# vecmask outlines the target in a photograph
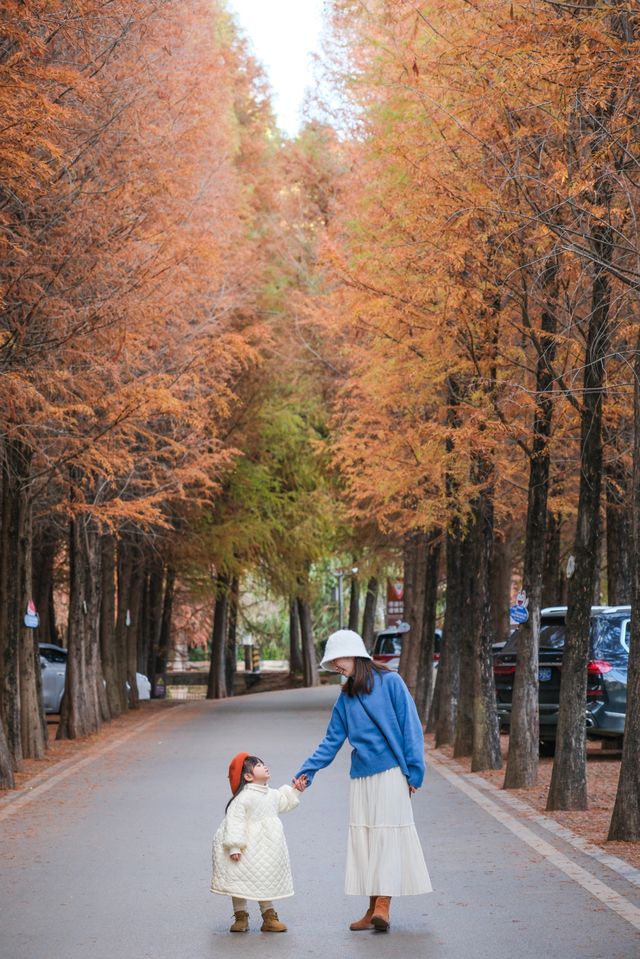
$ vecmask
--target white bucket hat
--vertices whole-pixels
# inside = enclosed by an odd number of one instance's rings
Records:
[[[339,658],[350,657],[356,657],[370,659],[372,658],[367,651],[362,638],[359,634],[352,630],[346,629],[341,629],[330,635],[326,643],[323,658],[320,664],[321,668],[333,671],[329,664],[333,661]]]

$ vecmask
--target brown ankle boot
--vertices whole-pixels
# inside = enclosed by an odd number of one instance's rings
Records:
[[[372,918],[373,925],[377,931],[387,931],[390,925],[390,907],[391,897],[379,896],[376,899],[376,903]]]
[[[280,921],[277,914],[273,908],[267,910],[262,914],[263,920],[260,932],[286,932],[287,928],[285,924]]]
[[[370,897],[369,907],[364,916],[360,919],[351,923],[349,928],[353,931],[370,930],[374,928],[372,921],[372,916],[375,908],[376,900],[375,895]]]
[[[249,914],[245,911],[234,912],[235,921],[230,928],[230,932],[234,933],[249,932]]]

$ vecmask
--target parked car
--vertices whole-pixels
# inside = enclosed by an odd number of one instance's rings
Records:
[[[586,731],[589,738],[621,739],[624,730],[627,699],[627,675],[630,637],[630,606],[592,607],[587,674],[587,692],[585,706]],[[541,753],[552,754],[555,743],[564,648],[566,633],[566,607],[551,607],[542,610],[539,649],[539,721]],[[514,632],[501,651],[493,658],[499,719],[504,729],[510,725],[513,685],[516,668],[519,627]]]
[[[45,713],[60,713],[64,692],[68,650],[56,645],[41,643],[39,647],[42,680],[43,702]],[[150,698],[151,685],[149,679],[143,674],[136,672],[138,696],[139,700],[145,700]]]
[[[403,638],[409,631],[408,624],[401,623],[394,627],[389,627],[378,633],[373,648],[372,655],[373,661],[384,665],[389,669],[397,671],[399,667]],[[435,629],[435,635],[434,658],[433,660],[434,669],[437,669],[440,657],[442,633],[441,629]]]

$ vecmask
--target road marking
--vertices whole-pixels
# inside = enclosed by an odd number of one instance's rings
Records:
[[[441,775],[533,849],[613,911],[640,931],[640,909],[627,899],[563,854],[548,842],[540,837],[456,772],[451,769],[430,751],[429,758],[431,763]]]
[[[74,760],[63,761],[64,769],[55,772],[56,765],[51,775],[44,774],[46,777],[45,781],[31,787],[27,784],[20,790],[14,792],[0,799],[0,815],[0,821],[4,820],[33,800],[52,788],[70,775],[85,767],[140,733],[151,725],[158,723],[171,715],[176,707],[172,708],[141,723],[132,730],[102,746],[92,747],[91,754]]]
[[[532,806],[498,787],[478,774],[467,773],[461,765],[454,760],[438,757],[451,769],[463,775],[470,782],[492,794],[497,801],[509,805],[516,810],[526,815],[528,819],[540,827],[562,839],[584,854],[593,858],[621,876],[628,882],[640,887],[640,870],[629,863],[605,851],[577,834],[551,817],[541,814]]]

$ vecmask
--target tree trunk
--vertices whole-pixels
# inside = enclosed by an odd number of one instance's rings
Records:
[[[504,788],[526,788],[537,783],[539,751],[539,684],[538,677],[540,622],[544,578],[547,507],[549,490],[550,464],[548,442],[551,435],[554,381],[550,371],[555,355],[555,334],[557,330],[556,300],[557,296],[557,263],[553,265],[552,295],[547,308],[543,313],[541,325],[545,355],[538,358],[536,382],[536,403],[529,473],[523,586],[528,598],[529,620],[520,627],[517,654],[517,665],[513,691],[509,749]]]
[[[161,557],[156,553],[152,559],[149,571],[147,586],[147,598],[146,609],[147,613],[146,636],[146,649],[139,670],[147,675],[151,683],[153,682],[162,626],[163,604],[164,565]]]
[[[301,632],[303,668],[303,680],[305,688],[319,685],[319,673],[316,658],[310,602],[298,596],[297,602]]]
[[[358,633],[359,623],[359,610],[360,588],[357,574],[351,575],[350,590],[350,596],[348,620],[348,628]]]
[[[377,577],[370,577],[368,581],[367,586],[362,624],[362,637],[366,648],[371,651],[374,644],[374,639],[375,617],[379,587],[379,583]]]
[[[232,579],[231,584],[229,600],[228,626],[225,651],[225,677],[227,696],[233,696],[235,689],[235,680],[237,668],[237,654],[236,650],[239,597],[239,581],[237,576]]]
[[[410,627],[403,639],[399,670],[412,695],[415,697],[423,642],[424,628],[427,552],[427,542],[424,532],[417,531],[410,534],[407,538],[404,555],[404,600],[405,604],[404,619]]]
[[[68,653],[66,671],[65,690],[57,736],[58,739],[73,739],[86,736],[98,730],[101,724],[101,713],[98,695],[98,683],[102,681],[99,652],[99,600],[100,558],[97,533],[91,517],[79,515],[72,518],[69,525],[69,600]]]
[[[473,511],[473,522],[463,539],[460,575],[459,652],[459,688],[455,724],[454,757],[470,756],[473,750],[474,702],[474,682],[477,626],[475,608],[477,587],[475,579],[476,575],[476,548],[475,544],[478,534],[477,504]]]
[[[20,476],[23,470],[16,473],[14,459],[19,464],[18,452],[13,445],[6,440],[2,458],[2,514],[0,524],[0,707],[5,739],[14,769],[22,758],[19,682],[19,641],[20,631],[17,624],[21,591],[15,575],[16,562],[21,565],[18,558],[20,517]]]
[[[227,694],[225,667],[225,652],[227,628],[229,584],[228,578],[220,573],[216,578],[216,593],[212,631],[211,650],[211,659],[207,692],[207,699],[215,699],[226,698]]]
[[[113,534],[103,534],[100,539],[101,567],[101,595],[99,627],[100,631],[100,646],[103,676],[105,680],[105,689],[110,717],[114,718],[122,713],[115,624],[116,594],[116,544]]]
[[[493,631],[497,641],[503,641],[508,638],[510,630],[509,608],[511,604],[511,593],[513,554],[513,543],[512,534],[510,530],[503,536],[496,536],[493,549],[493,562],[494,574],[492,580],[492,606],[494,618]]]
[[[425,596],[423,630],[423,634],[416,692],[416,704],[421,721],[425,724],[428,716],[433,695],[433,684],[438,581],[441,549],[441,535],[438,531],[430,534],[427,550],[425,577]]]
[[[607,602],[610,606],[627,604],[631,601],[632,583],[632,542],[633,530],[628,488],[629,480],[623,463],[618,458],[607,463],[605,471],[606,520],[607,580]],[[633,438],[628,435],[629,431],[625,429],[625,438],[630,444]]]
[[[435,747],[454,743],[460,676],[460,645],[462,614],[462,567],[463,545],[460,523],[457,517],[453,517],[446,538],[446,579],[445,612],[441,655],[434,696],[433,724],[435,732]]]
[[[290,674],[297,676],[301,675],[303,671],[302,664],[300,633],[300,626],[296,599],[292,599],[289,604],[289,656]]]
[[[130,624],[125,628],[127,654],[126,660],[128,691],[128,707],[136,710],[139,706],[137,682],[141,624],[143,608],[143,595],[145,579],[145,572],[141,557],[137,551],[134,555],[133,567],[129,584],[129,595],[128,604]]]
[[[547,806],[549,810],[587,808],[585,711],[591,611],[598,546],[598,525],[595,520],[599,513],[602,476],[602,406],[605,365],[609,339],[610,284],[607,274],[601,270],[594,279],[584,370],[584,389],[581,422],[580,484],[576,533],[574,546],[575,570],[568,583],[568,611],[555,754]],[[597,230],[594,246],[601,262],[609,262],[611,255],[611,228],[603,227]]]
[[[636,842],[640,839],[640,644],[637,640],[638,630],[635,626],[634,638],[630,644],[627,680],[627,706],[621,767],[615,803],[608,835],[608,841],[619,841]],[[638,623],[640,615],[640,337],[636,346],[634,369],[634,421],[632,499],[632,606],[631,623]]]
[[[560,514],[549,511],[547,513],[542,594],[541,607],[564,605],[566,580],[561,565],[561,542],[562,518]]]
[[[156,658],[150,677],[152,684],[152,695],[155,695],[157,680],[163,677],[166,671],[171,645],[173,602],[174,598],[176,573],[174,568],[170,565],[166,569],[161,625]]]
[[[27,489],[31,466],[32,452],[18,440],[5,440],[2,462],[2,513],[0,521],[0,712],[8,749],[15,769],[23,757],[41,757],[46,747],[46,726],[43,715],[40,682],[40,662],[33,630],[26,628],[23,621],[27,603],[31,596],[31,509]]]
[[[48,743],[48,734],[42,699],[41,672],[37,630],[25,627],[23,618],[28,602],[31,597],[32,581],[32,568],[31,503],[22,492],[20,514],[20,547],[17,554],[18,562],[15,575],[22,591],[17,613],[22,614],[18,620],[19,636],[20,713],[22,754],[24,758],[41,758],[45,753]]]
[[[598,606],[602,604],[602,571],[603,549],[603,531],[602,527],[603,523],[603,519],[600,509],[594,518],[594,522],[596,526],[596,547],[593,580],[593,584],[592,605]]]
[[[5,736],[3,724],[0,721],[0,788],[8,788],[13,789],[15,784],[12,759]]]
[[[127,624],[131,581],[133,568],[133,560],[131,548],[127,542],[121,540],[118,545],[117,558],[116,652],[117,656],[116,662],[118,694],[120,698],[120,712],[126,712],[129,707],[129,699],[126,687],[127,674],[128,642],[127,636],[129,627]]]
[[[479,499],[476,559],[475,607],[477,619],[475,659],[473,712],[474,720],[473,733],[472,772],[488,769],[498,769],[502,767],[492,649],[494,640],[493,627],[494,620],[491,598],[492,558],[494,538],[494,519],[493,488],[490,484],[492,467],[486,463],[480,466],[483,477],[488,484]]]
[[[445,474],[445,486],[448,499],[448,523],[446,541],[446,578],[445,611],[441,656],[433,699],[432,714],[429,718],[428,727],[435,729],[435,747],[453,743],[455,734],[460,675],[460,640],[462,581],[462,530],[456,502],[458,483],[450,471]],[[459,424],[460,385],[455,377],[447,377],[447,424],[450,430],[445,446],[448,455],[453,457],[455,450],[454,436]]]
[[[58,643],[55,619],[54,598],[54,566],[58,545],[57,539],[51,529],[45,527],[34,537],[33,554],[33,562],[32,593],[39,616],[40,624],[37,630],[37,639],[43,643]]]

